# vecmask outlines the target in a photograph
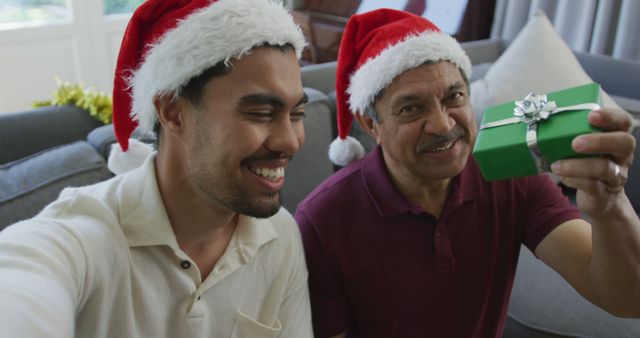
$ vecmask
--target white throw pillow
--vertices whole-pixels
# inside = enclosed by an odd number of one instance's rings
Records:
[[[471,101],[478,118],[488,106],[521,99],[530,92],[542,94],[588,83],[594,82],[583,69],[571,50],[556,32],[544,12],[538,11],[528,22],[508,47],[489,69],[483,78],[475,81],[471,84]],[[602,92],[603,107],[621,109],[606,93]]]

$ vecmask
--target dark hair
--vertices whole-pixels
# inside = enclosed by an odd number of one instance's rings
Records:
[[[207,69],[200,74],[192,78],[183,86],[179,90],[178,94],[187,99],[194,105],[199,106],[202,102],[202,95],[204,87],[212,78],[229,73],[233,66],[226,64],[222,61]],[[266,43],[264,44],[255,46],[253,49],[263,47],[275,48],[283,52],[295,50],[292,44],[278,45],[271,45]]]
[[[178,95],[188,100],[192,104],[197,107],[201,107],[204,87],[212,78],[226,74],[230,72],[233,66],[225,64],[225,61],[221,61],[216,64],[208,68],[198,75],[193,77],[184,85],[178,89]],[[295,50],[294,46],[289,43],[282,45],[273,45],[266,43],[253,47],[253,49],[263,47],[275,48],[283,52]],[[161,125],[157,119],[152,130],[156,136],[155,145],[157,149],[160,136]]]
[[[192,78],[183,86],[178,91],[178,96],[184,97],[192,104],[198,107],[202,104],[202,93],[205,86],[212,78],[225,74],[229,72],[230,66],[228,66],[222,61],[205,70],[200,74]],[[153,132],[155,135],[155,140],[154,145],[156,149],[158,149],[161,130],[161,124],[158,118],[156,120],[153,127]]]
[[[187,99],[195,106],[200,106],[202,102],[202,96],[204,87],[212,78],[226,74],[230,72],[230,66],[227,65],[222,61],[205,70],[200,74],[192,78],[183,86],[179,90],[178,95]]]

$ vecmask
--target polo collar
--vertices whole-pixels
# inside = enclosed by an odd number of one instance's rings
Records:
[[[155,153],[145,160],[142,166],[125,174],[121,184],[118,199],[120,214],[120,223],[130,247],[143,246],[167,245],[176,250],[180,249],[174,234],[158,187],[155,169]]]
[[[407,199],[395,186],[385,165],[381,147],[377,146],[360,164],[362,168],[362,177],[370,198],[376,207],[381,216],[390,216],[408,213],[419,213],[420,209],[413,205]],[[483,179],[480,174],[476,163],[472,156],[470,156],[465,167],[460,174],[452,178],[450,189],[443,211],[446,208],[456,207],[467,201],[475,200],[481,196],[480,189]]]
[[[240,214],[237,227],[232,239],[230,246],[239,248],[239,251],[245,264],[252,260],[259,248],[270,241],[274,240],[278,237],[271,218],[260,219]]]

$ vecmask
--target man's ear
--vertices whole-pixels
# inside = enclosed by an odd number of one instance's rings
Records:
[[[158,115],[158,119],[165,131],[172,132],[181,132],[184,127],[184,120],[183,120],[186,103],[183,98],[177,97],[173,97],[173,95],[163,94],[165,95],[156,95],[154,98],[154,105]]]
[[[355,116],[356,119],[361,128],[367,132],[370,136],[374,138],[377,144],[380,144],[379,134],[378,129],[378,125],[369,115],[357,113]]]

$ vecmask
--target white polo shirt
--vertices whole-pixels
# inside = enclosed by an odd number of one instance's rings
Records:
[[[35,218],[18,223],[0,232],[0,336],[5,337],[119,337],[210,337],[312,337],[306,267],[297,226],[290,214],[283,208],[273,217],[262,220],[240,215],[237,228],[224,254],[208,277],[202,282],[196,264],[179,248],[171,227],[158,189],[152,155],[139,169],[98,184],[81,188],[65,189],[57,200],[48,206]]]

